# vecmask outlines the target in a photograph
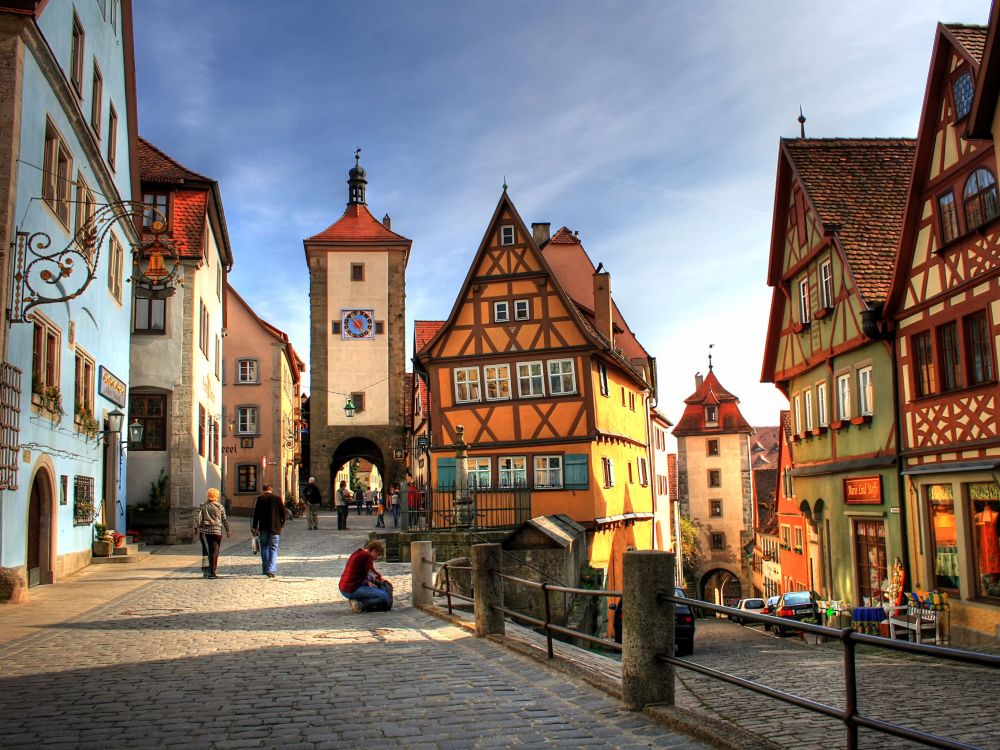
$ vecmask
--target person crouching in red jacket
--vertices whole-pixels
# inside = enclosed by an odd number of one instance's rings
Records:
[[[382,576],[375,570],[374,563],[385,555],[385,543],[381,540],[373,540],[351,554],[339,582],[340,590],[343,596],[351,601],[351,608],[355,611],[387,611],[391,606],[391,596],[389,591],[385,590]]]

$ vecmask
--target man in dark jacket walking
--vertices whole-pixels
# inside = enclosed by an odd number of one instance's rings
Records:
[[[305,501],[307,505],[308,521],[308,526],[309,530],[318,530],[318,512],[322,504],[322,499],[321,494],[314,477],[309,477],[308,482],[304,490]]]
[[[261,557],[263,574],[271,578],[276,578],[277,555],[281,532],[287,518],[285,507],[280,498],[272,493],[273,487],[269,484],[263,484],[263,492],[257,499],[254,507],[252,519],[252,534],[258,537]]]

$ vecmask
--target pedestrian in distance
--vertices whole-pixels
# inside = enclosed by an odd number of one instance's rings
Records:
[[[211,579],[218,579],[217,570],[223,528],[228,539],[231,535],[228,520],[225,510],[220,502],[220,491],[216,488],[209,488],[206,493],[206,501],[199,508],[195,515],[195,527],[200,536],[203,553],[203,558],[207,559],[207,565],[203,566],[203,577]]]
[[[354,493],[354,500],[356,505],[357,515],[361,515],[364,502],[364,493],[359,486]]]
[[[334,502],[337,513],[337,530],[347,530],[347,518],[349,509],[349,505],[353,498],[353,493],[348,489],[346,480],[342,480],[339,488],[335,494],[334,498]]]
[[[362,548],[353,552],[349,558],[339,583],[340,590],[343,596],[350,600],[351,609],[356,612],[387,611],[392,608],[392,586],[375,570],[374,563],[385,555],[385,543],[381,540],[372,540]]]
[[[308,482],[304,490],[304,494],[307,507],[308,518],[308,530],[318,530],[318,512],[322,505],[322,497],[314,477],[309,477]]]
[[[385,528],[385,522],[384,518],[385,508],[384,500],[380,498],[377,501],[377,517],[375,527],[378,528]]]
[[[273,493],[273,486],[269,484],[264,484],[262,493],[256,500],[253,512],[251,533],[259,539],[259,543],[263,574],[271,578],[276,578],[277,562],[277,557],[281,531],[287,520],[285,505],[278,496]]]
[[[364,500],[366,515],[372,515],[373,503],[374,500],[373,495],[373,491],[370,489],[364,491]]]
[[[399,513],[400,509],[399,500],[399,485],[394,485],[390,490],[389,501],[394,524],[394,528],[398,528],[399,522]]]

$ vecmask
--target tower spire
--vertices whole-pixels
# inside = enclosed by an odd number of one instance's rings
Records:
[[[797,119],[800,125],[800,138],[805,139],[805,126],[806,118],[803,113],[802,107],[800,104],[800,111],[799,115]]]
[[[715,344],[709,344],[708,365],[708,369],[710,373],[713,370],[712,355],[711,351]]]
[[[365,170],[360,165],[360,159],[361,147],[355,150],[355,165],[349,172],[349,177],[348,181],[349,189],[349,198],[348,205],[357,204],[366,204],[366,199],[365,192],[367,183]]]

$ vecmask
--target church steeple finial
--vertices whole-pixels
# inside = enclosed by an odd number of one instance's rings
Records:
[[[800,125],[800,138],[805,140],[805,126],[806,118],[803,113],[802,108],[800,104],[800,111],[799,116],[797,119]]]
[[[715,344],[709,344],[708,365],[708,369],[710,373],[713,369],[712,357],[712,353],[711,351]]]
[[[348,205],[357,204],[366,204],[366,199],[365,192],[367,183],[365,170],[360,165],[360,158],[361,148],[359,147],[355,152],[356,165],[349,172],[349,177],[348,181],[349,189],[349,200]]]

